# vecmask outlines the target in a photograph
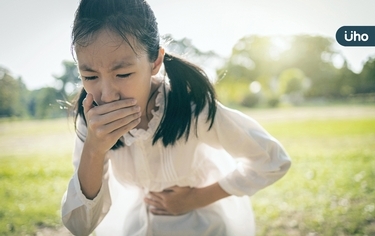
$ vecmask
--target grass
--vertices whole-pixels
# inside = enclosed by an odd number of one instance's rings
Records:
[[[287,121],[275,123],[266,123],[262,125],[282,142],[293,159],[293,164],[291,169],[283,179],[272,186],[261,191],[252,197],[253,204],[258,226],[258,235],[375,235],[375,187],[373,183],[375,179],[375,118],[364,118],[360,119],[320,120],[307,120],[296,122]]]
[[[68,181],[72,172],[71,155],[73,133],[72,128],[68,126],[66,119],[61,120],[31,121],[0,122],[0,197],[1,201],[0,210],[0,235],[34,235],[41,227],[50,227],[52,228],[61,226],[60,219],[60,202]]]
[[[375,116],[364,115],[338,117],[316,118],[317,109],[309,108],[310,114],[296,120],[287,117],[268,120],[268,111],[254,111],[255,118],[273,135],[281,141],[293,160],[292,168],[281,180],[251,197],[257,222],[257,235],[375,235]],[[45,227],[56,228],[60,227],[60,201],[72,173],[71,156],[74,132],[72,127],[66,119],[57,120],[0,122],[0,235],[35,235],[39,229]],[[280,109],[276,112],[295,114],[302,109],[298,109],[294,111]],[[262,114],[266,114],[266,119],[262,119]]]

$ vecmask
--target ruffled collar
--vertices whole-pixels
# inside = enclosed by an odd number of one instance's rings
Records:
[[[157,110],[153,109],[151,112],[153,116],[151,120],[149,121],[147,130],[134,128],[124,135],[124,141],[125,145],[129,146],[133,144],[136,140],[140,139],[141,140],[146,140],[153,136],[156,130],[159,125],[161,120],[164,113],[165,105],[164,99],[165,95],[164,93],[167,91],[165,83],[162,83],[159,87],[157,93],[158,93],[155,99],[155,107],[159,107],[158,108]]]

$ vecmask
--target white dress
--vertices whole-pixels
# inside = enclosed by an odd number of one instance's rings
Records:
[[[249,197],[261,189],[275,182],[285,174],[290,166],[290,159],[278,141],[272,137],[255,121],[242,113],[227,108],[217,102],[217,111],[213,127],[207,132],[209,125],[206,121],[208,111],[206,107],[199,116],[196,136],[194,123],[187,143],[183,137],[173,146],[164,147],[160,140],[152,146],[153,135],[161,120],[164,109],[164,86],[160,86],[156,100],[157,111],[153,111],[153,117],[150,122],[148,130],[134,129],[124,135],[125,147],[107,153],[101,190],[93,200],[87,200],[81,191],[77,172],[83,145],[87,130],[83,120],[79,118],[73,161],[75,172],[71,180],[62,200],[62,220],[66,227],[75,235],[88,235],[95,230],[94,235],[132,236],[137,235],[171,236],[212,235],[255,235],[255,227],[253,214]],[[197,209],[180,216],[166,216],[154,215],[148,211],[143,199],[149,191],[158,192],[172,186],[204,187],[219,181],[220,186],[233,196],[222,199],[202,208]]]

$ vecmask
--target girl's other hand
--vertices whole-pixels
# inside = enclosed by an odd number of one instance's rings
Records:
[[[139,106],[135,105],[136,103],[135,99],[128,99],[120,100],[98,106],[93,105],[94,101],[92,93],[87,95],[83,102],[84,112],[87,124],[88,131],[85,145],[89,145],[94,154],[105,154],[117,141],[121,136],[128,132],[139,124],[141,115]]]
[[[195,198],[195,194],[196,188],[174,186],[170,188],[166,189],[162,192],[150,192],[148,196],[144,200],[149,206],[150,212],[156,215],[181,215],[191,211],[199,207],[197,202]]]
[[[149,205],[150,212],[156,215],[179,215],[184,214],[193,210],[206,206],[230,195],[222,189],[218,182],[213,184],[206,187],[201,188],[181,187],[176,186],[166,189],[162,192],[150,192],[148,197],[143,200]]]

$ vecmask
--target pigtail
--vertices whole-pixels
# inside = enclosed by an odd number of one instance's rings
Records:
[[[154,144],[158,139],[162,139],[164,146],[171,144],[172,145],[185,134],[185,140],[188,140],[192,118],[194,118],[196,126],[198,121],[198,117],[208,102],[208,113],[207,122],[210,122],[209,131],[213,124],[216,111],[216,97],[214,89],[205,72],[199,67],[179,57],[166,53],[164,59],[164,67],[170,81],[170,90],[167,101],[166,108],[161,123],[155,133],[153,141]],[[192,112],[192,104],[196,106]],[[195,126],[196,136],[197,134],[197,128]]]

